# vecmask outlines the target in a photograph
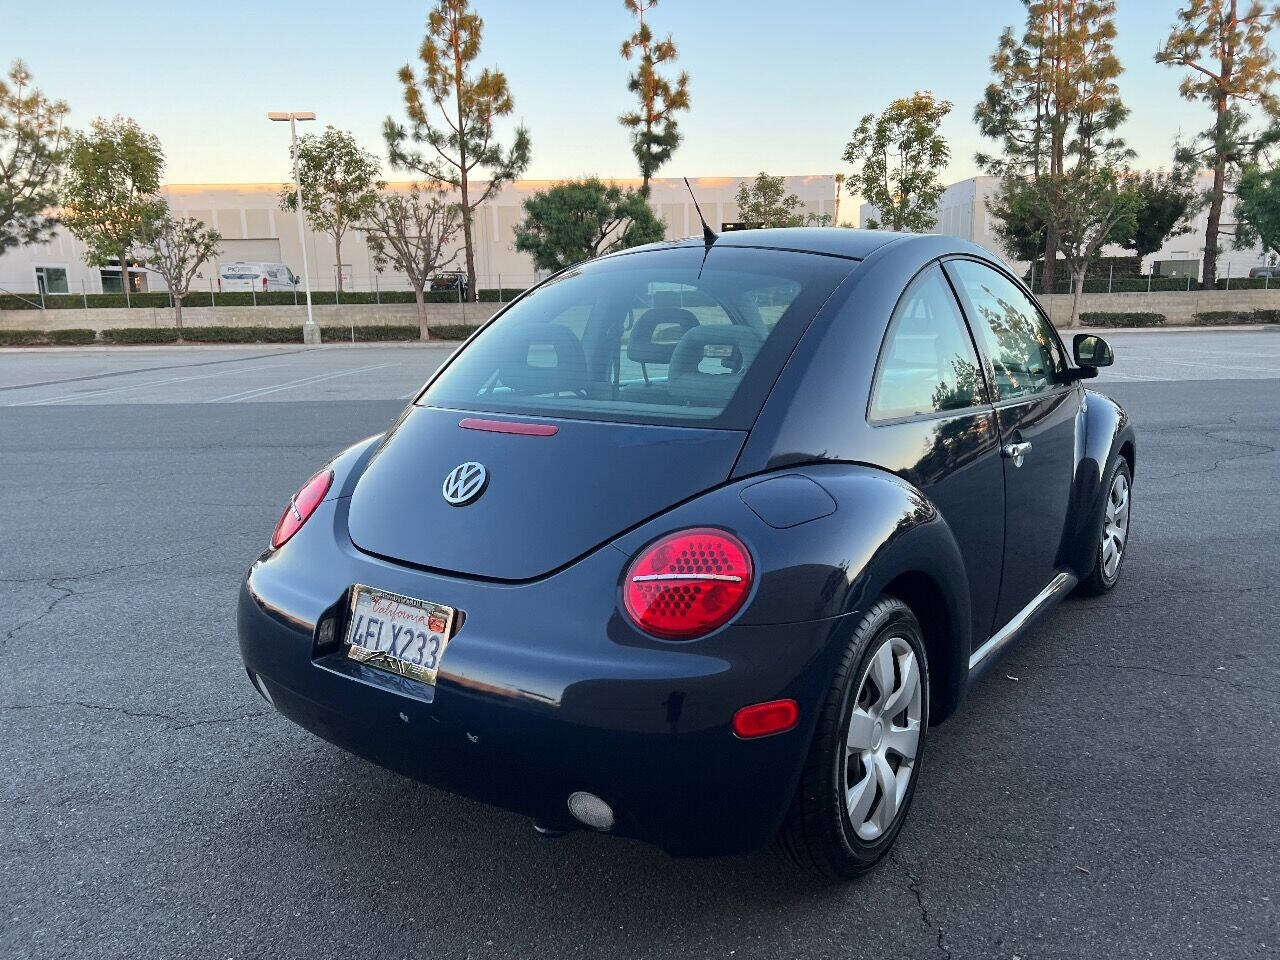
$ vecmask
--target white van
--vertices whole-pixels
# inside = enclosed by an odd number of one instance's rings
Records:
[[[220,264],[218,278],[220,292],[245,291],[293,291],[300,281],[285,264],[253,261],[234,261]]]

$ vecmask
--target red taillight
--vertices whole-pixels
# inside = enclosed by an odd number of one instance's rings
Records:
[[[289,540],[306,522],[323,499],[331,484],[334,475],[328,470],[324,470],[311,477],[292,499],[286,507],[272,535],[271,544],[273,548],[279,548]]]
[[[667,535],[644,549],[631,564],[626,573],[623,591],[626,611],[640,628],[657,636],[674,639],[687,639],[703,635],[723,625],[739,611],[752,588],[753,568],[749,552],[737,538],[719,529],[694,528]]]
[[[783,699],[743,707],[735,713],[732,724],[734,733],[739,737],[745,739],[756,738],[786,731],[795,726],[799,718],[797,702],[791,699]]]

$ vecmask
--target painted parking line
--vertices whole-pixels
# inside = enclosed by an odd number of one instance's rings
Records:
[[[147,373],[171,369],[187,369],[198,367],[231,363],[240,363],[310,352],[316,348],[308,348],[300,350],[280,350],[247,356],[224,358],[213,360],[200,360],[188,363],[167,364],[123,370],[119,370],[27,383],[0,385],[0,391],[7,391],[59,385],[69,383]]]
[[[1198,361],[1180,360],[1169,357],[1157,357],[1150,361],[1154,364],[1164,363],[1182,366],[1200,367],[1223,371],[1275,373],[1277,369],[1273,366],[1265,367],[1231,365],[1217,361]]]
[[[286,364],[265,364],[255,367],[234,369],[211,374],[183,377],[172,377],[101,390],[62,395],[57,397],[15,402],[5,405],[16,406],[50,405],[104,397],[149,387],[224,377],[279,367]]]
[[[398,365],[395,361],[360,367],[328,374],[314,376],[239,392],[211,399],[205,402],[215,403],[220,402],[240,402],[257,398],[278,392],[342,377]]]

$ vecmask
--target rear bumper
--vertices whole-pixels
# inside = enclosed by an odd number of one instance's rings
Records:
[[[625,556],[608,546],[553,576],[527,585],[494,585],[425,573],[361,554],[345,535],[345,500],[326,501],[292,542],[254,564],[241,591],[238,618],[241,651],[248,671],[262,678],[281,714],[350,752],[423,782],[555,824],[570,824],[566,803],[570,793],[584,789],[605,799],[615,809],[615,833],[651,842],[676,855],[716,855],[747,851],[767,842],[779,825],[792,796],[832,664],[828,662],[845,619],[776,626],[732,626],[694,643],[664,643],[637,633],[617,612],[616,589]],[[467,617],[443,658],[438,684],[431,688],[355,664],[338,649],[316,651],[316,624],[339,610],[352,583],[361,583],[455,606]],[[733,714],[741,705],[792,696],[801,706],[801,723],[790,732],[750,741],[737,740],[729,726]]]

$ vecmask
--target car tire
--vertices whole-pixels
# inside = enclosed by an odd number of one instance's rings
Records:
[[[1117,456],[1107,473],[1103,487],[1105,500],[1094,538],[1092,555],[1093,569],[1080,583],[1076,591],[1083,596],[1099,596],[1111,590],[1119,580],[1128,546],[1131,529],[1132,473],[1125,457]],[[1118,495],[1123,497],[1122,509],[1117,502]]]
[[[929,681],[928,664],[920,626],[912,611],[897,598],[882,597],[860,618],[842,655],[821,708],[809,753],[792,803],[774,846],[801,868],[835,879],[851,879],[869,870],[887,854],[902,827],[919,778],[929,715]]]

